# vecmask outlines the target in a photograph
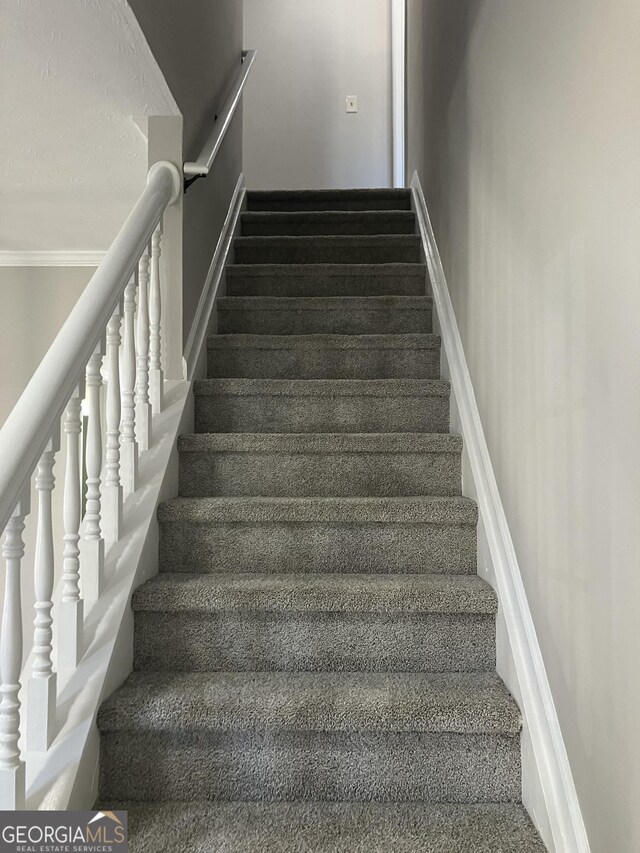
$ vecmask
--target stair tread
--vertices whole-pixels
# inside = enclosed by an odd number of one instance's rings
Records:
[[[415,220],[415,213],[410,210],[392,210],[343,210],[279,211],[246,211],[241,216],[242,221],[259,223],[266,221],[281,220],[285,222],[314,221],[358,221],[365,220],[392,219],[410,222]]]
[[[250,246],[283,246],[283,247],[314,244],[325,245],[338,244],[342,246],[372,246],[379,247],[383,245],[398,245],[421,246],[421,236],[414,234],[394,234],[368,235],[284,235],[276,236],[272,235],[258,236],[239,236],[234,239],[235,247]]]
[[[232,295],[276,295],[289,296],[354,295],[369,296],[378,294],[399,295],[407,294],[422,295],[426,293],[427,272],[424,264],[417,263],[387,262],[349,264],[343,263],[289,263],[232,264],[227,267],[227,294]]]
[[[423,296],[386,295],[384,296],[321,296],[286,297],[278,296],[230,296],[220,297],[216,302],[218,310],[271,311],[279,312],[290,311],[345,311],[356,310],[360,311],[423,310],[430,310],[433,300],[429,297]]]
[[[426,379],[263,379],[241,378],[196,379],[193,387],[195,396],[226,394],[249,396],[257,395],[288,396],[367,396],[385,398],[390,395],[411,397],[422,395],[448,397],[450,392],[450,383],[444,380]]]
[[[399,853],[545,853],[545,849],[523,807],[517,804],[441,805],[414,803],[301,802],[290,803],[205,802],[144,804],[136,803],[102,804],[101,808],[128,810],[131,849],[151,853],[170,850],[174,853],[209,853],[213,850],[238,853],[254,850],[266,853]]]
[[[366,188],[335,188],[279,190],[248,190],[247,195],[249,200],[264,199],[302,199],[306,198],[315,199],[319,198],[324,199],[334,198],[339,199],[374,198],[378,197],[387,198],[409,199],[412,191],[404,188],[368,187]]]
[[[272,452],[329,454],[342,453],[461,453],[463,444],[461,436],[446,433],[237,433],[193,433],[180,436],[178,440],[179,452]]]
[[[158,509],[158,519],[162,522],[175,522],[184,521],[207,524],[223,522],[283,523],[321,523],[326,522],[355,523],[434,524],[473,525],[477,523],[478,512],[476,502],[464,497],[418,496],[398,497],[225,497],[175,498],[160,505]]]
[[[436,350],[440,348],[441,340],[439,335],[423,333],[377,334],[354,335],[348,334],[310,334],[294,335],[248,334],[234,333],[236,334],[221,334],[209,337],[207,341],[208,350],[251,349],[278,350],[299,349],[307,350],[328,349],[353,350],[385,350],[408,349],[412,351],[425,349]]]
[[[408,262],[394,262],[378,264],[326,263],[268,264],[231,264],[226,267],[227,276],[238,277],[245,277],[249,275],[253,277],[264,276],[270,277],[276,274],[280,276],[294,277],[307,276],[314,278],[330,275],[336,277],[342,276],[385,277],[393,277],[399,275],[423,278],[426,274],[427,269],[425,264]]]
[[[494,614],[497,610],[497,598],[492,588],[478,576],[468,575],[393,574],[281,573],[260,574],[256,573],[170,573],[166,572],[151,579],[135,590],[132,608],[137,611],[165,612],[191,612],[242,611],[281,613],[322,613],[449,614],[453,613]]]
[[[312,672],[258,672],[186,673],[136,672],[108,699],[99,712],[98,724],[101,731],[135,730],[174,731],[210,729],[224,730],[355,731],[405,731],[517,735],[521,728],[520,712],[504,684],[495,673],[366,673]]]

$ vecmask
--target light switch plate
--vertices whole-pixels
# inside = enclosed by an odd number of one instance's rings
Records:
[[[346,113],[358,113],[358,97],[355,95],[350,95],[346,97]]]

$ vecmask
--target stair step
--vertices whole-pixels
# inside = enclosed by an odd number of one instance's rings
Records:
[[[257,334],[280,335],[331,334],[353,335],[429,333],[432,327],[432,300],[425,296],[371,296],[367,297],[224,297],[217,300],[218,329],[221,334]]]
[[[234,260],[235,264],[328,263],[418,263],[422,262],[420,237],[416,235],[376,235],[370,236],[261,237],[237,237],[234,242]]]
[[[166,571],[229,572],[293,572],[474,574],[476,570],[476,541],[477,507],[471,500],[459,497],[327,498],[228,497],[224,498],[178,498],[159,506],[161,568]]]
[[[326,211],[353,210],[411,210],[411,192],[405,189],[383,189],[372,189],[268,191],[248,191],[247,196],[248,211],[310,211],[319,210]]]
[[[436,802],[518,801],[521,767],[517,737],[521,724],[516,706],[494,676],[478,675],[477,696],[468,674],[460,680],[453,674],[439,677],[347,674],[333,681],[324,673],[312,676],[256,673],[188,676],[135,675],[101,713],[101,798],[151,799],[338,800],[421,800]],[[154,773],[148,773],[148,755],[154,755]],[[410,710],[418,719],[406,719]]]
[[[271,296],[290,297],[313,296],[341,296],[426,295],[426,267],[422,264],[396,264],[301,264],[229,265],[226,270],[227,292],[228,296]]]
[[[168,613],[201,613],[228,612],[283,613],[378,614],[399,616],[403,614],[454,614],[495,615],[497,608],[496,596],[492,588],[477,576],[436,575],[420,574],[299,574],[239,574],[231,573],[207,574],[161,573],[139,587],[133,595],[133,611]]]
[[[101,798],[152,801],[196,800],[285,802],[290,801],[418,801],[436,803],[516,802],[520,801],[521,765],[518,738],[493,735],[464,735],[409,733],[326,734],[322,733],[229,733],[180,736],[132,733],[105,734],[100,766]]]
[[[100,808],[128,810],[130,849],[155,853],[210,853],[214,851],[241,853],[252,850],[262,853],[407,853],[545,853],[545,849],[523,807],[515,804],[451,805],[430,805],[418,803],[338,803],[316,802],[289,803],[203,802],[148,804],[126,802],[104,805]]]
[[[460,437],[447,434],[347,434],[267,434],[221,434],[187,434],[178,440],[180,456],[180,494],[187,497],[224,496],[342,496],[459,495],[461,491],[461,463],[462,441]]]
[[[323,211],[279,212],[270,211],[266,212],[249,212],[242,214],[242,236],[295,236],[413,234],[415,230],[415,214],[411,211]]]
[[[435,380],[396,379],[374,380],[344,379],[208,379],[194,382],[195,408],[195,430],[201,432],[449,432],[449,382]]]
[[[517,735],[521,729],[520,712],[497,673],[291,673],[255,672],[186,673],[136,672],[104,703],[97,718],[100,732],[135,731],[176,732],[199,731],[315,731],[324,732],[403,731],[440,733]]]
[[[209,378],[336,379],[387,379],[394,378],[437,379],[440,375],[440,337],[429,334],[387,334],[365,335],[318,334],[294,335],[254,335],[233,334],[212,336],[208,341],[208,374]]]
[[[495,669],[495,616],[497,605],[494,591],[476,576],[317,574],[206,574],[164,573],[142,585],[132,597],[135,620],[134,668],[138,670],[185,671],[388,671],[415,672],[486,671]]]

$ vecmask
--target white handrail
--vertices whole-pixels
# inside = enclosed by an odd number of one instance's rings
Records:
[[[217,118],[213,130],[197,160],[185,163],[183,169],[185,176],[193,178],[202,177],[208,175],[238,106],[247,79],[257,54],[256,49],[242,52],[242,66],[234,85]]]
[[[146,187],[29,383],[0,431],[0,531],[4,530],[61,417],[62,413],[84,375],[85,367],[105,329],[143,252],[168,205],[177,198],[182,188],[182,177],[176,165],[163,161],[155,164],[149,171]]]

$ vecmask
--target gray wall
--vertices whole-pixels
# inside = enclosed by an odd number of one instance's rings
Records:
[[[425,55],[426,29],[424,25],[425,9],[423,0],[407,0],[406,11],[406,164],[405,175],[407,185],[411,180],[413,173],[417,170],[422,177],[424,173],[426,138],[426,114],[425,91],[426,80],[425,69]]]
[[[240,65],[240,58],[243,45],[243,3],[239,0],[192,0],[187,4],[177,4],[168,0],[129,0],[131,5],[157,61],[184,116],[184,160],[196,159],[212,126],[213,116],[219,112]],[[184,201],[183,334],[185,341],[191,327],[211,259],[237,180],[242,169],[242,116],[239,110],[230,129],[210,175],[192,185]]]
[[[391,185],[391,0],[245,0],[245,46],[259,49],[255,78],[250,82],[245,99],[244,167],[248,186],[255,189],[292,189]],[[346,114],[345,97],[356,94],[360,100],[358,114]]]
[[[95,270],[87,267],[0,267],[0,316],[4,325],[0,341],[0,426],[2,426],[21,395]],[[31,488],[31,513],[27,520],[24,536],[26,548],[23,569],[22,595],[24,635],[23,660],[27,658],[32,646],[31,642],[35,596],[31,575],[35,552],[37,508],[37,495],[33,478]],[[53,494],[55,542],[61,544],[63,535],[62,522],[63,488],[56,488]],[[63,435],[60,451],[56,456],[54,473],[58,487],[63,484],[66,459]],[[55,555],[56,580],[61,574],[60,546]],[[4,598],[5,571],[0,573],[0,606]]]
[[[640,393],[640,5],[634,0],[473,0],[424,0],[423,67],[412,66],[413,84],[424,90],[424,155],[410,147],[413,164],[420,166],[483,422],[594,853],[636,853],[640,848],[640,751],[638,653],[640,646],[640,476],[639,472]]]
[[[87,267],[0,267],[0,313],[3,329],[0,341],[0,426],[4,423],[78,299],[95,270]]]

